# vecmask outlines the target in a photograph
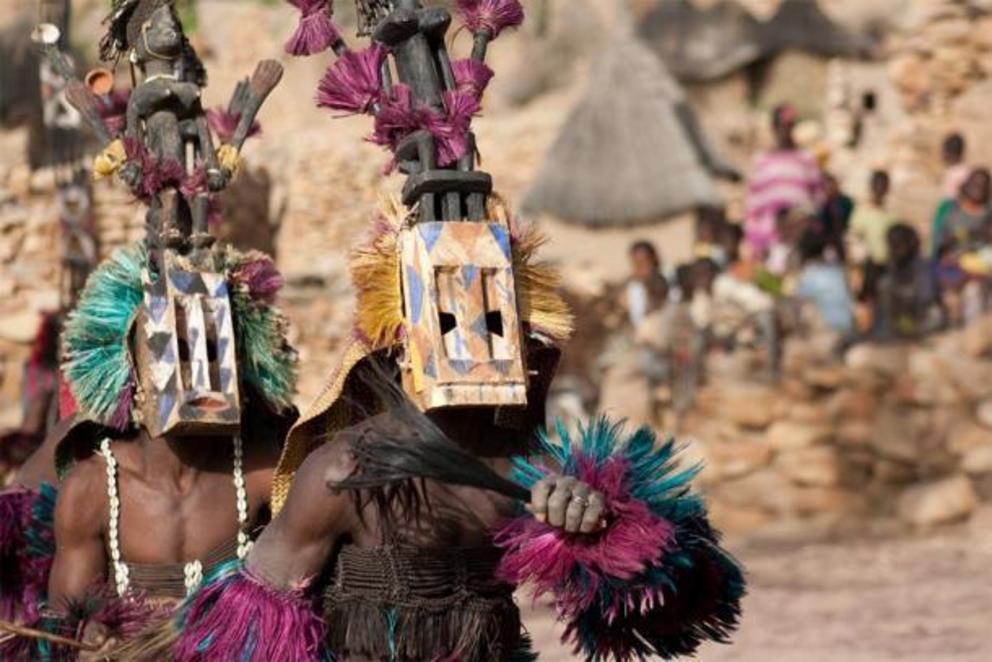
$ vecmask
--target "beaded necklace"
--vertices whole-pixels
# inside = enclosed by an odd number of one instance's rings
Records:
[[[106,461],[107,491],[109,502],[109,515],[108,542],[116,589],[119,596],[124,596],[128,590],[130,582],[129,568],[122,558],[120,546],[120,501],[118,487],[118,463],[112,452],[110,438],[102,440],[99,451]],[[234,439],[233,481],[235,488],[238,526],[237,543],[237,555],[240,560],[246,559],[252,545],[247,533],[248,505],[243,466],[243,445],[240,436],[236,435]],[[193,592],[203,580],[203,564],[198,558],[184,564],[184,582],[187,595]]]

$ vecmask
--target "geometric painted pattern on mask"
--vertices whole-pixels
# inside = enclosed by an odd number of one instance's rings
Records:
[[[230,434],[237,431],[240,421],[240,408],[235,340],[227,283],[223,275],[166,268],[164,276],[154,277],[146,270],[143,274],[144,301],[139,325],[141,333],[136,340],[136,368],[144,395],[142,406],[144,425],[154,437],[169,434]]]
[[[526,404],[526,380],[521,349],[521,336],[509,234],[505,225],[497,222],[421,222],[400,232],[401,274],[404,297],[405,340],[404,385],[409,394],[424,409],[452,406],[488,405],[493,406]]]

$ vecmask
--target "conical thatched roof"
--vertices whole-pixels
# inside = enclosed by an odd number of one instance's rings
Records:
[[[729,75],[760,60],[774,56],[786,50],[795,50],[825,57],[865,57],[871,53],[872,40],[849,31],[836,23],[823,12],[817,0],[783,0],[776,14],[767,22],[761,23],[745,8],[734,0],[721,0],[708,8],[699,8],[686,0],[659,0],[658,4],[641,20],[639,33],[664,60],[674,75],[685,82],[708,82]]]
[[[524,198],[523,210],[530,213],[547,212],[565,220],[598,227],[622,226],[655,221],[705,205],[722,204],[715,185],[675,113],[674,106],[683,100],[683,91],[658,57],[638,39],[623,35],[612,43],[592,68],[588,93],[571,112],[550,150],[534,184]]]
[[[745,8],[733,0],[724,0],[701,10],[685,0],[662,0],[642,20],[639,27],[640,35],[659,53],[675,76],[684,81],[707,81],[721,78],[764,57],[770,50],[762,35],[761,25]]]
[[[798,50],[825,57],[841,57],[858,58],[868,56],[872,49],[872,43],[870,39],[847,30],[836,23],[823,12],[816,0],[783,0],[775,16],[762,26],[765,42],[776,52],[787,50]]]

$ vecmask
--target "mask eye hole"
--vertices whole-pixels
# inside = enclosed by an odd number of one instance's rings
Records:
[[[455,316],[453,313],[440,311],[439,314],[439,321],[440,331],[443,336],[454,330],[458,324]]]
[[[504,332],[503,318],[500,310],[487,312],[485,317],[487,329],[490,334],[503,338]]]
[[[184,337],[178,337],[178,344],[179,360],[185,363],[188,363],[190,359],[190,354],[191,354],[189,345],[187,341]]]

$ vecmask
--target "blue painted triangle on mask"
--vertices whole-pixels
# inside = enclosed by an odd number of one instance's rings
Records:
[[[440,236],[444,228],[444,224],[440,222],[419,224],[417,228],[427,248],[428,252],[432,251]]]
[[[511,247],[509,237],[505,229],[502,225],[494,223],[489,225],[490,231],[503,253],[505,257],[508,261],[511,260]]]
[[[479,268],[474,265],[465,265],[461,267],[465,288],[468,289],[474,281],[479,273]]]

